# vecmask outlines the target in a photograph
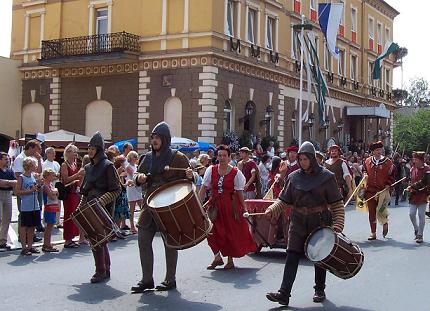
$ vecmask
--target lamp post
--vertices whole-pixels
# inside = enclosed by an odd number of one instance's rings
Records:
[[[271,122],[273,115],[273,109],[271,105],[268,105],[266,108],[265,115],[266,131],[266,135],[269,136],[271,135]]]

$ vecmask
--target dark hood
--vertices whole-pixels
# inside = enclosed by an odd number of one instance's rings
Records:
[[[294,172],[289,175],[288,179],[292,184],[296,188],[300,190],[309,191],[314,188],[319,186],[330,178],[333,174],[329,171],[318,164],[316,157],[315,148],[311,142],[305,141],[300,147],[298,153],[298,158],[302,154],[309,158],[311,165],[311,172],[307,173],[300,167],[300,169]],[[300,161],[298,161],[299,165],[300,166]]]
[[[162,145],[158,155],[156,153],[153,149],[149,152],[148,152],[143,160],[143,164],[144,168],[146,174],[149,173],[153,175],[159,174],[164,172],[165,166],[169,165],[171,161],[173,156],[173,152],[171,148],[171,135],[169,125],[165,122],[159,122],[154,128],[151,133],[151,135],[155,134],[161,137]]]
[[[104,145],[104,140],[100,132],[97,131],[93,136],[90,141],[89,144],[90,147],[94,147],[98,150],[94,158],[90,160],[92,164],[95,164],[107,158],[104,152],[105,144]]]

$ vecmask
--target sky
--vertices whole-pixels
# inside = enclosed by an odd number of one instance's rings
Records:
[[[401,14],[395,18],[394,27],[394,42],[398,43],[401,47],[406,47],[408,50],[408,54],[403,63],[403,85],[407,86],[410,79],[417,77],[423,77],[430,82],[430,59],[428,56],[430,49],[430,42],[429,38],[430,24],[428,12],[430,12],[430,1],[426,0],[385,0]],[[9,57],[10,51],[11,17],[11,12],[12,0],[0,0],[0,56]],[[401,68],[394,69],[394,88],[401,88],[402,84],[402,77]]]

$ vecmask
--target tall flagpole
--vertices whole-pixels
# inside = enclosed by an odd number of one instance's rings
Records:
[[[302,142],[302,120],[303,114],[302,110],[303,110],[302,106],[303,98],[303,77],[304,49],[303,43],[304,41],[304,29],[303,24],[304,26],[305,17],[303,14],[301,17],[301,21],[302,25],[300,34],[301,38],[300,43],[301,41],[301,45],[300,66],[300,81],[299,102],[299,121],[298,138],[299,146],[301,146]]]

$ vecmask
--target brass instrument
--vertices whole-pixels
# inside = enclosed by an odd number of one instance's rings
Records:
[[[356,187],[357,191],[356,200],[356,210],[366,212],[367,210],[367,204],[365,201],[364,197],[365,189],[367,186],[367,174],[364,174],[364,175],[358,186]]]

